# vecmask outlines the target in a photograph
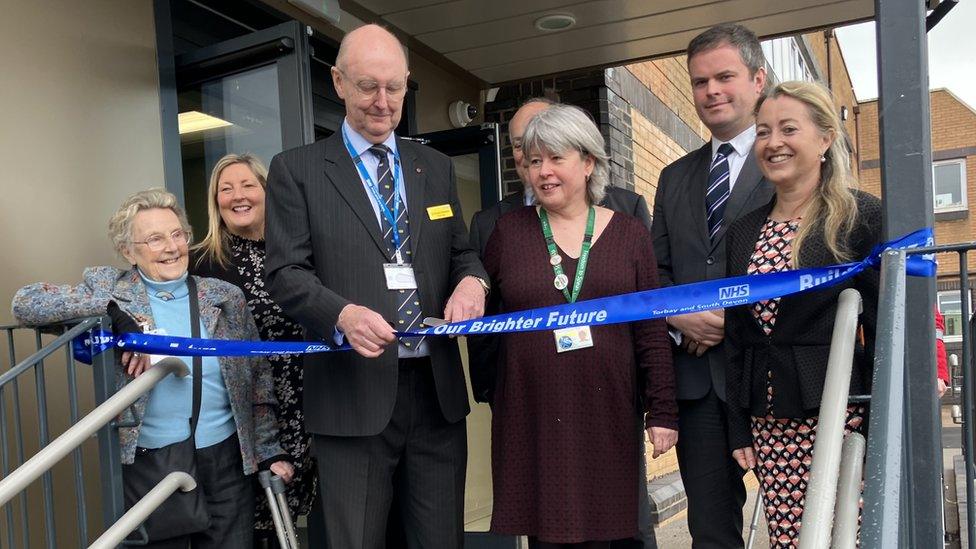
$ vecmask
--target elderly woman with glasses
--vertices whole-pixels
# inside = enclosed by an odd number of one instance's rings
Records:
[[[13,301],[13,315],[26,325],[42,325],[75,318],[108,314],[117,333],[141,331],[174,336],[191,336],[191,301],[188,280],[188,247],[191,237],[186,217],[173,195],[159,188],[135,193],[124,201],[109,222],[109,233],[115,250],[132,266],[126,270],[105,266],[86,268],[83,282],[76,286],[35,283],[18,290]],[[202,397],[191,451],[196,463],[196,480],[204,499],[210,525],[197,532],[166,539],[166,534],[152,536],[151,547],[251,547],[255,500],[250,475],[267,466],[287,479],[294,472],[278,442],[270,364],[262,357],[206,357],[202,359]],[[133,426],[119,428],[127,505],[134,503],[129,488],[140,464],[149,463],[153,453],[189,441],[193,377],[167,376],[137,402],[122,419]],[[256,340],[259,335],[240,288],[216,279],[193,277],[199,305],[199,337],[219,339]],[[123,352],[116,380],[120,387],[150,366],[149,356]]]

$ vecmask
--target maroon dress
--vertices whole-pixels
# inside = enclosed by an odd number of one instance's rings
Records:
[[[561,543],[629,538],[638,532],[637,452],[638,430],[643,414],[638,413],[638,387],[642,387],[646,425],[677,429],[674,373],[665,322],[659,320],[591,327],[594,347],[557,354],[552,331],[506,334],[503,339],[493,404],[492,463],[494,494],[492,532],[533,536],[544,542]],[[487,245],[484,264],[493,282],[494,303],[500,298],[504,310],[511,311],[566,304],[565,296],[553,286],[553,272],[535,208],[526,207],[501,217]],[[645,227],[632,217],[616,213],[593,246],[579,301],[654,288],[658,283],[651,238]],[[572,283],[578,262],[561,250],[563,268]]]

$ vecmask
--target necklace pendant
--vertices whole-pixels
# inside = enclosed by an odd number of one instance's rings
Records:
[[[561,264],[562,260],[561,256],[557,253],[552,255],[551,254],[549,261],[552,266],[556,266]]]
[[[558,290],[564,290],[568,285],[568,279],[567,275],[563,274],[558,274],[554,279],[553,283],[554,287]]]

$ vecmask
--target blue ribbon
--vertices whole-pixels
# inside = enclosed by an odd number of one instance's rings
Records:
[[[881,254],[885,249],[906,249],[933,245],[932,229],[921,229],[898,239],[878,246],[862,261],[831,266],[785,271],[760,275],[747,275],[655,289],[536,309],[520,311],[403,332],[396,332],[398,336],[476,335],[545,330],[585,325],[604,325],[653,319],[713,309],[732,307],[833,286],[866,270],[880,266]],[[319,342],[281,342],[216,340],[132,333],[122,335],[118,341],[110,334],[97,329],[73,341],[75,358],[89,364],[92,357],[114,345],[121,350],[176,356],[238,356],[284,354],[303,354],[350,350],[349,345],[335,346]],[[935,275],[937,266],[932,255],[909,255],[906,264],[906,273],[911,276],[930,277]]]

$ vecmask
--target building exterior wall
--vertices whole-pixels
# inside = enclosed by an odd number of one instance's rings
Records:
[[[12,322],[9,301],[18,287],[37,280],[78,283],[85,265],[122,264],[112,251],[107,235],[107,220],[124,196],[140,189],[164,185],[159,94],[152,3],[123,0],[94,0],[83,2],[38,0],[30,2],[6,2],[0,22],[0,71],[5,85],[0,86],[0,117],[4,125],[0,137],[0,162],[4,167],[0,205],[0,255],[6,259],[0,274],[0,323]],[[88,545],[79,543],[71,463],[67,458],[54,469],[55,509],[59,546],[71,547]],[[56,436],[67,428],[67,404],[63,359],[61,354],[46,361],[50,431]],[[101,533],[98,462],[93,440],[83,447],[88,500],[89,532]],[[20,406],[24,419],[25,452],[29,456],[37,451],[38,433],[32,376],[22,382]],[[44,539],[42,504],[38,482],[28,490],[31,536],[35,546]],[[89,368],[79,367],[79,391],[82,413],[92,408]],[[35,349],[33,339],[25,333],[17,339],[18,361]],[[7,415],[7,426],[12,429],[11,415]]]
[[[859,147],[854,111],[858,105],[851,80],[836,35],[832,30],[810,33],[803,35],[804,41],[807,45],[818,66],[823,69],[822,77],[824,84],[828,84],[834,96],[838,109],[846,109],[847,119],[844,124],[851,141],[853,151],[858,151]]]
[[[964,158],[966,162],[966,191],[969,211],[946,214],[937,213],[935,226],[936,244],[948,244],[976,240],[976,229],[971,212],[976,200],[976,112],[946,90],[933,90],[930,94],[932,149],[933,161],[947,160]],[[859,128],[862,146],[860,168],[860,184],[863,189],[881,197],[881,176],[879,150],[878,101],[872,100],[860,104]],[[939,265],[938,274],[941,288],[944,282],[958,281],[959,268],[956,254],[943,254],[938,257]],[[976,254],[969,254],[968,263],[970,272],[976,271]]]

